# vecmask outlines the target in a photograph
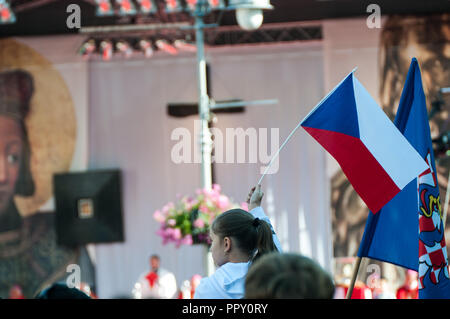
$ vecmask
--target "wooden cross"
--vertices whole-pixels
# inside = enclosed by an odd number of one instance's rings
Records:
[[[198,112],[199,108],[198,103],[169,103],[167,107],[167,111],[169,116],[176,117],[185,117],[193,115],[197,115],[200,113]],[[226,107],[213,110],[216,113],[241,113],[245,112],[245,106],[239,106],[237,107]],[[211,90],[210,73],[210,67],[207,63],[206,68],[207,90],[207,95],[211,98],[212,94]],[[215,167],[214,162],[211,165],[212,183],[214,184],[216,180],[215,177]],[[218,103],[227,103],[242,102],[242,100],[229,100],[225,101],[218,101]],[[208,126],[210,130],[213,126],[212,121],[209,121]],[[212,156],[214,156],[214,147],[212,151]]]

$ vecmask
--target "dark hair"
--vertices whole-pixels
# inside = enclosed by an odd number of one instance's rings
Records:
[[[23,144],[22,159],[20,165],[18,180],[16,181],[15,194],[26,196],[34,195],[35,187],[30,168],[31,149],[25,124],[25,120],[29,113],[30,109],[30,103],[34,90],[34,86],[33,79],[30,73],[22,70],[16,70],[12,71],[0,72],[0,114],[15,119],[19,124],[22,135]]]
[[[152,254],[150,257],[150,259],[155,259],[160,260],[160,259],[159,255],[155,254]]]
[[[220,237],[222,239],[225,237],[230,237],[234,239],[238,248],[249,255],[249,259],[255,260],[264,254],[277,250],[273,240],[271,227],[268,223],[255,217],[247,211],[240,209],[233,209],[225,212],[216,217],[211,227],[213,233]]]
[[[333,298],[334,292],[334,284],[330,275],[317,263],[313,260],[307,257],[292,253],[272,253],[264,256],[251,265],[246,277],[245,286],[245,298],[250,299],[329,299]]]
[[[69,288],[66,284],[62,283],[55,283],[50,286],[46,288],[39,292],[35,299],[91,299],[87,294],[76,288]]]

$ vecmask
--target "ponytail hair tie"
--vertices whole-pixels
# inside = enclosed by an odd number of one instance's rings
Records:
[[[258,227],[260,224],[260,220],[257,216],[253,221],[252,224],[254,227]]]

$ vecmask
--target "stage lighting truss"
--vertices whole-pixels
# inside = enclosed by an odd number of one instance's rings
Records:
[[[165,9],[166,13],[176,13],[184,11],[181,3],[180,0],[164,0],[165,4]]]
[[[97,6],[96,15],[101,16],[110,16],[114,14],[114,12],[111,1],[109,0],[95,0],[97,4]]]
[[[120,16],[127,16],[140,14],[147,15],[156,14],[159,8],[158,4],[161,4],[161,8],[168,14],[186,12],[192,12],[196,10],[199,0],[94,0],[97,6],[96,15],[99,16],[110,16],[116,14]],[[214,10],[226,10],[226,5],[225,0],[207,0],[206,7],[208,12]],[[1,2],[6,0],[0,0]]]
[[[198,0],[186,0],[186,8],[191,11],[193,11],[197,8],[196,7]]]
[[[122,16],[128,16],[137,15],[138,13],[145,14],[152,14],[157,12],[157,7],[154,0],[138,0],[135,2],[139,5],[139,10],[137,10],[135,5],[132,0],[116,0],[113,2],[110,0],[95,0],[97,6],[96,15],[101,17],[114,15],[117,11],[117,15]],[[117,10],[115,10],[114,2],[116,4]]]
[[[116,44],[116,51],[120,53],[123,57],[128,58],[130,58],[133,54],[133,49],[132,47],[127,41],[123,40],[119,40]]]
[[[227,27],[212,29],[205,33],[205,43],[209,46],[230,46],[252,44],[263,44],[289,42],[311,41],[322,40],[322,26],[317,24],[287,23],[281,24],[267,24],[260,28],[249,32],[235,27]]]
[[[90,39],[84,43],[83,44],[80,49],[79,52],[85,60],[89,59],[92,54],[95,53],[97,47],[94,39]]]
[[[225,4],[223,0],[208,0],[209,5],[212,9],[217,10],[222,10],[226,8]]]
[[[141,39],[139,42],[139,48],[147,59],[153,56],[153,51],[154,53],[153,47],[151,41],[145,39]]]
[[[208,10],[224,10],[226,7],[224,0],[208,0],[208,6],[209,6]],[[197,7],[199,0],[185,0],[185,9],[189,11],[195,11]]]
[[[194,43],[195,33],[190,29],[175,26],[171,29],[159,29],[155,26],[152,30],[129,30],[128,26],[123,26],[123,29],[119,29],[115,26],[110,30],[102,30],[103,26],[88,33],[89,37],[79,50],[80,54],[87,58],[94,58],[99,55],[105,56],[103,60],[108,61],[113,56],[124,58],[151,58],[158,52],[175,56],[181,54],[195,54],[197,48]],[[298,42],[309,41],[320,41],[322,37],[322,29],[320,24],[287,23],[283,24],[266,25],[256,30],[249,32],[233,26],[205,30],[205,44],[209,47],[231,46]],[[107,47],[108,51],[104,52],[101,42],[106,39],[113,42],[111,47]],[[127,44],[121,44],[124,40]]]
[[[157,12],[158,8],[154,0],[137,0],[137,2],[139,6],[139,12],[143,14],[153,14]]]
[[[160,39],[155,42],[156,46],[158,49],[168,53],[171,55],[177,55],[178,53],[178,51],[176,47],[168,42],[167,40]]]
[[[131,0],[116,0],[119,5],[119,14],[120,16],[135,15],[137,14],[137,12],[133,3]]]
[[[181,51],[191,52],[195,53],[197,50],[197,49],[196,45],[185,40],[179,39],[178,39],[174,41],[174,47]]]
[[[102,40],[100,44],[100,50],[102,57],[102,58],[104,61],[108,61],[112,59],[113,53],[113,45],[111,41],[109,40]]]
[[[16,20],[15,14],[13,12],[10,7],[10,5],[8,1],[4,0],[0,0],[0,24],[7,24],[14,23]]]
[[[196,52],[196,47],[191,43],[183,39],[170,40],[168,39],[159,39],[153,40],[145,38],[132,38],[126,39],[122,38],[118,40],[110,39],[93,39],[91,38],[84,42],[78,51],[84,60],[92,59],[100,55],[103,61],[109,61],[114,57],[129,59],[130,58],[142,58],[140,57],[150,58],[153,56],[155,51],[157,51],[171,55],[178,55],[180,51],[191,53]]]

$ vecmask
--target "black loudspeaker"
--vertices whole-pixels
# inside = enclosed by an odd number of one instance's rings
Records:
[[[75,246],[93,243],[124,242],[122,205],[121,178],[120,170],[99,170],[80,173],[69,173],[55,174],[53,180],[54,193],[56,212],[56,227],[57,243],[60,245]]]

